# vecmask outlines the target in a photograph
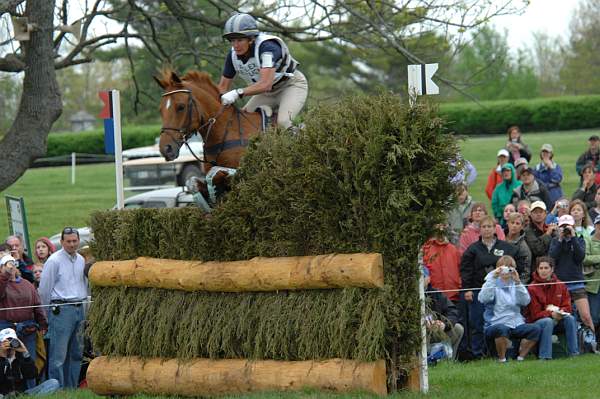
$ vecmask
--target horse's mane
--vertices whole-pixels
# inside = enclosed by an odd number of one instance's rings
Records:
[[[183,88],[183,81],[188,82],[206,91],[214,97],[218,98],[220,94],[218,89],[207,73],[195,70],[189,71],[181,77],[178,77],[174,70],[167,66],[160,71],[160,78],[157,79],[164,85],[179,88]],[[174,79],[175,76],[177,80]]]

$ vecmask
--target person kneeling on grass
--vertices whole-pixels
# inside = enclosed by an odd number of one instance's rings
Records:
[[[506,354],[510,341],[514,339],[522,339],[517,359],[521,361],[536,344],[540,336],[540,327],[533,324],[526,324],[521,312],[521,307],[529,305],[530,297],[528,291],[521,283],[514,259],[509,256],[502,256],[497,262],[496,269],[488,273],[478,298],[486,307],[484,314],[484,333],[488,341],[494,340],[499,362],[506,362]]]
[[[527,321],[541,327],[538,356],[541,359],[548,360],[552,359],[552,335],[555,330],[564,331],[567,342],[567,348],[569,356],[578,355],[577,328],[577,321],[571,313],[572,308],[570,294],[565,284],[558,279],[554,273],[554,260],[549,257],[539,257],[536,262],[536,269],[533,274],[533,285],[528,287],[531,300],[526,310]]]

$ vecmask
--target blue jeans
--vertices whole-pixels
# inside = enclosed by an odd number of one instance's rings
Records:
[[[30,355],[30,356],[34,363],[35,363],[37,356],[36,348],[37,336],[35,332],[34,333],[26,335],[21,334],[17,336],[25,346]],[[11,328],[16,331],[15,324],[5,320],[0,320],[0,330],[7,328]],[[25,380],[25,384],[27,388],[32,388],[36,386],[36,382],[35,378]],[[35,322],[32,319],[31,322]]]
[[[49,379],[34,387],[26,390],[24,393],[27,395],[35,396],[40,395],[45,395],[53,393],[60,389],[60,386],[58,381],[54,379]]]
[[[483,304],[478,301],[478,298],[479,290],[473,292],[473,302],[468,303],[469,315],[468,326],[470,330],[471,338],[471,351],[474,357],[483,357],[485,353],[484,321],[484,317],[483,317],[485,308]]]
[[[48,366],[48,373],[49,379],[56,379],[62,388],[78,388],[79,376],[81,367],[83,348],[83,323],[85,319],[83,306],[66,305],[59,307],[60,313],[56,316],[50,309],[48,313],[49,325],[48,335],[49,339]]]
[[[539,349],[538,357],[541,359],[552,359],[552,335],[555,327],[560,327],[564,328],[565,334],[567,341],[567,349],[570,356],[578,355],[577,327],[577,323],[573,315],[563,316],[563,318],[557,325],[552,318],[541,318],[533,323],[541,328],[541,332],[540,339],[538,343]]]

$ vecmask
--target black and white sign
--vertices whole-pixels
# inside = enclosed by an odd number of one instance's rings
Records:
[[[434,64],[408,65],[408,86],[409,96],[413,98],[419,95],[424,95],[439,94],[439,87],[431,80],[438,68],[438,63]]]

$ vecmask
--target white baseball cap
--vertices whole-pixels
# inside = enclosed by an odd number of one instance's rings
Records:
[[[4,266],[7,263],[12,261],[13,262],[17,261],[15,259],[15,258],[8,254],[0,258],[0,266]]]
[[[505,149],[500,149],[497,154],[497,157],[502,156],[510,157],[509,156],[509,152]]]
[[[570,215],[566,214],[568,215],[564,215],[559,218],[558,223],[559,226],[567,225],[574,226],[575,224],[574,218]]]
[[[0,330],[0,342],[2,342],[9,338],[16,339],[17,339],[17,336],[15,330],[11,328],[6,328],[2,330]]]

